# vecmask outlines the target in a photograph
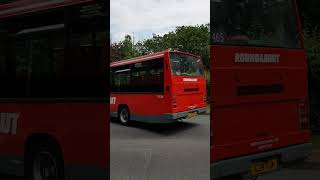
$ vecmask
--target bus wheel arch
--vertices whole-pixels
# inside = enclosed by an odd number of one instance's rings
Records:
[[[46,179],[39,176],[53,176],[59,179],[64,180],[64,164],[62,148],[56,138],[51,135],[47,134],[33,134],[27,138],[25,145],[25,153],[24,157],[25,161],[25,173],[24,173],[28,180],[33,180],[37,179],[42,180]],[[42,169],[48,170],[49,173],[43,173]]]
[[[130,121],[130,110],[128,105],[124,104],[120,104],[118,107],[118,119],[120,123],[124,125],[128,125]]]

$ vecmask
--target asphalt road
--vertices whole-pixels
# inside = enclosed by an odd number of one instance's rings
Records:
[[[185,121],[174,124],[156,124],[134,123],[128,127],[120,125],[116,122],[112,122],[110,127],[111,133],[111,179],[114,180],[204,180],[209,179],[210,168],[209,167],[209,134],[210,124],[209,115],[201,115]]]
[[[316,159],[312,157],[303,164],[297,165],[289,168],[281,169],[281,171],[279,171],[260,177],[259,180],[282,180],[286,179],[291,180],[318,180],[320,177],[320,159]],[[317,153],[317,154],[320,152],[316,151],[318,152],[314,152],[314,154]]]
[[[282,180],[286,179],[291,180],[318,180],[320,176],[320,169],[306,170],[300,170],[288,169],[284,169],[284,170],[267,175],[259,178],[258,180]]]

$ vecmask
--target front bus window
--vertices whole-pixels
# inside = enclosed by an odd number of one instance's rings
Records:
[[[296,21],[296,16],[292,0],[211,0],[211,7],[212,11],[211,16],[211,23],[213,23],[211,27],[212,36],[211,38],[212,44],[230,45],[260,46],[286,48],[300,48],[299,38]]]
[[[203,65],[201,59],[193,56],[182,54],[174,53],[170,53],[170,60],[172,75],[177,76],[204,76],[204,72]]]

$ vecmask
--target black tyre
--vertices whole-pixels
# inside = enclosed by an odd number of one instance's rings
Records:
[[[130,112],[128,107],[126,106],[121,106],[119,109],[118,115],[120,123],[124,125],[128,125],[130,120]]]
[[[64,165],[62,156],[58,148],[55,144],[50,141],[46,141],[48,142],[38,142],[32,145],[31,146],[27,151],[26,156],[26,165],[25,167],[27,180],[64,180]]]

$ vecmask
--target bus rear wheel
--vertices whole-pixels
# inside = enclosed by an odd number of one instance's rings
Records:
[[[52,142],[46,142],[44,143],[38,143],[33,146],[29,151],[27,155],[26,170],[27,179],[30,180],[63,180],[64,178],[64,168],[63,161],[57,149]]]
[[[120,123],[124,125],[128,125],[129,124],[130,116],[130,112],[128,107],[126,106],[121,106],[119,110],[119,115],[118,115]]]

